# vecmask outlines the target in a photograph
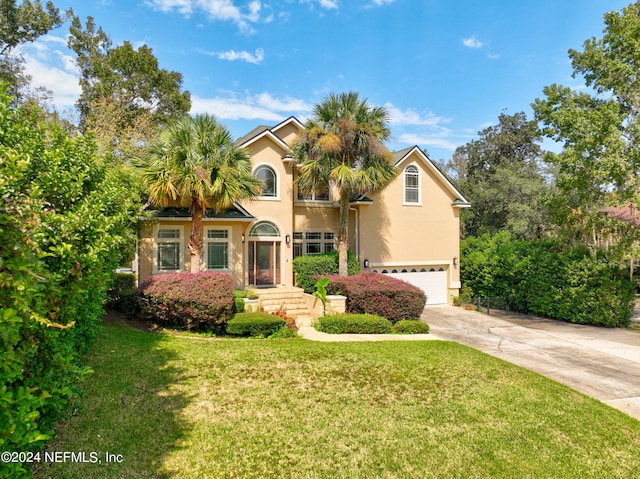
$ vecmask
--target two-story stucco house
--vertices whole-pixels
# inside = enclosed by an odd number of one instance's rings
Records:
[[[236,288],[270,286],[290,286],[294,284],[292,261],[297,256],[327,252],[334,249],[338,225],[338,208],[332,197],[331,187],[319,194],[303,196],[293,187],[296,170],[289,148],[297,138],[304,125],[292,117],[273,127],[260,126],[237,141],[250,152],[254,174],[265,181],[259,198],[241,203],[219,215],[207,210],[204,219],[204,269],[232,273]],[[350,209],[350,249],[359,258],[361,269],[381,272],[403,279],[420,287],[428,294],[428,304],[448,303],[459,291],[459,209],[469,206],[465,198],[417,146],[394,153],[399,176],[384,191],[353,199]],[[142,234],[139,249],[138,274],[141,281],[157,273],[190,270],[187,247],[191,224],[188,207],[176,204],[154,211],[156,219]]]

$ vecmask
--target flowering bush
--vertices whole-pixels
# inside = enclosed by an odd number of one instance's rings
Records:
[[[351,313],[367,313],[382,316],[394,323],[402,319],[415,319],[419,318],[426,304],[426,294],[418,288],[401,280],[378,273],[372,272],[366,272],[352,276],[329,276],[330,282],[327,288],[328,294],[342,294],[346,296],[346,312]]]
[[[140,287],[140,302],[143,315],[147,315],[160,322],[186,329],[197,329],[207,327],[214,329],[223,329],[233,313],[233,280],[229,274],[208,272],[194,273],[185,273],[160,274],[147,280]]]

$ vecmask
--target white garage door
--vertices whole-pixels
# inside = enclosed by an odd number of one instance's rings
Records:
[[[424,291],[427,296],[427,305],[443,304],[447,303],[447,271],[429,271],[425,272],[415,272],[393,273],[387,275],[400,279],[416,286]]]

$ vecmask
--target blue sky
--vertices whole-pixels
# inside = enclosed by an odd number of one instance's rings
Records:
[[[581,49],[583,42],[592,36],[601,37],[604,12],[623,9],[630,1],[604,0],[136,0],[54,0],[60,10],[70,7],[84,20],[91,15],[117,45],[128,39],[134,46],[149,45],[163,68],[183,73],[184,87],[192,94],[192,113],[206,112],[216,115],[238,137],[260,124],[272,125],[292,115],[303,121],[311,114],[313,105],[332,92],[356,90],[373,105],[385,105],[391,114],[392,150],[416,144],[428,150],[433,160],[449,159],[456,147],[477,138],[477,132],[496,122],[499,114],[524,111],[531,116],[530,104],[542,94],[542,88],[555,82],[581,90],[584,86],[582,79],[573,77],[567,49]],[[57,109],[70,109],[80,91],[72,53],[66,49],[67,24],[23,50],[34,84],[51,88]]]

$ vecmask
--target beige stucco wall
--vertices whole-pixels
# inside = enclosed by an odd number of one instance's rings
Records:
[[[138,252],[139,256],[139,281],[142,282],[154,274],[154,262],[156,251],[154,244],[154,237],[159,226],[178,226],[182,227],[181,247],[183,266],[183,271],[191,271],[191,260],[188,247],[189,239],[191,232],[191,223],[188,219],[184,221],[164,220],[150,222],[143,230],[141,235]],[[242,242],[241,238],[245,227],[242,223],[204,220],[203,225],[204,232],[208,227],[221,228],[228,228],[230,233],[229,244],[229,251],[230,272],[234,279],[234,288],[244,288],[245,284],[243,279],[246,275],[244,270],[243,251],[245,247]]]
[[[360,259],[367,259],[372,267],[380,265],[419,266],[426,265],[443,268],[448,271],[448,286],[451,293],[456,294],[459,287],[459,267],[453,265],[454,258],[459,259],[459,209],[452,207],[452,203],[456,198],[443,182],[436,169],[428,164],[416,152],[399,165],[399,176],[382,192],[369,196],[374,200],[374,204],[360,206]],[[411,164],[417,166],[420,174],[421,205],[404,205],[404,168]]]
[[[252,169],[264,164],[271,166],[277,172],[278,194],[275,198],[259,198],[241,202],[242,206],[248,210],[257,220],[253,223],[247,225],[245,233],[248,243],[249,233],[252,226],[259,221],[268,221],[276,225],[281,234],[281,284],[291,285],[293,280],[293,274],[291,261],[293,256],[291,242],[288,246],[285,241],[286,235],[293,236],[293,194],[294,196],[292,165],[282,161],[283,156],[288,152],[267,135],[250,144],[247,148],[251,155]]]
[[[457,293],[459,285],[459,267],[452,262],[459,257],[459,209],[451,206],[456,197],[451,186],[420,152],[415,151],[398,166],[400,176],[381,193],[368,195],[374,203],[355,206],[359,212],[350,211],[349,243],[351,251],[358,251],[361,267],[364,259],[368,260],[372,268],[381,265],[413,265],[441,267],[447,271],[450,296]],[[240,203],[256,220],[252,222],[205,221],[205,225],[228,226],[231,230],[231,267],[236,287],[241,288],[248,284],[248,274],[246,270],[250,229],[257,221],[270,221],[277,226],[281,234],[281,284],[292,285],[293,231],[338,231],[339,209],[330,203],[305,202],[294,200],[293,165],[282,158],[288,153],[287,147],[267,133],[247,146],[254,170],[260,164],[269,164],[278,174],[278,196],[274,198],[260,198]],[[155,250],[153,244],[153,230],[158,224],[151,224],[142,234],[139,247],[139,275],[141,282],[152,275]],[[419,168],[421,181],[421,206],[403,205],[404,189],[404,168],[413,163]],[[183,229],[184,271],[190,271],[189,255],[187,247],[191,221],[164,221],[163,224],[180,225]],[[290,120],[276,130],[278,135],[287,145],[294,142],[298,131],[296,122]],[[292,241],[287,245],[285,239],[288,235]],[[169,206],[189,206],[183,203]],[[356,232],[356,215],[359,226]],[[245,243],[240,239],[245,235]]]

